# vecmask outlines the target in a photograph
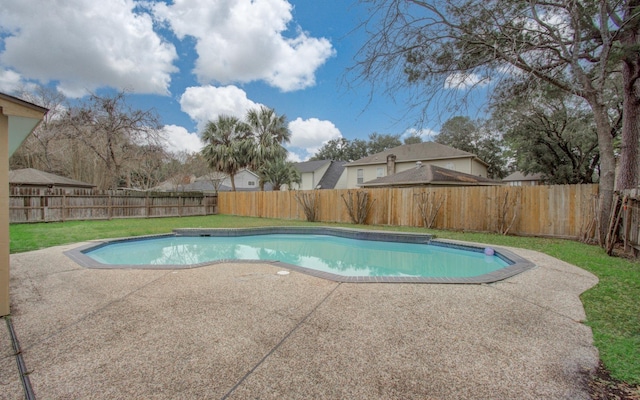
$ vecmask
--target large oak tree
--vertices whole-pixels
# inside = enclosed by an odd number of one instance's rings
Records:
[[[640,74],[638,51],[640,20],[637,9],[640,0],[598,0],[590,1],[568,0],[369,0],[373,16],[365,26],[371,37],[360,52],[358,64],[360,76],[369,81],[390,83],[393,91],[409,87],[421,87],[420,95],[428,102],[454,81],[469,84],[488,81],[498,86],[500,79],[521,75],[530,80],[552,85],[584,99],[591,109],[596,127],[600,157],[600,221],[608,220],[616,178],[616,165],[612,136],[612,126],[604,93],[609,79],[622,79],[624,89],[624,118],[620,159],[621,173],[618,177],[618,190],[637,185],[638,106],[639,102],[638,78]],[[607,225],[602,222],[600,232],[602,238]]]

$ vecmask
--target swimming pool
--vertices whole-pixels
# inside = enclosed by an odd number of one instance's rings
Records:
[[[349,282],[426,282],[479,283],[501,280],[530,268],[532,264],[511,252],[504,250],[432,240],[432,235],[320,227],[316,228],[297,227],[293,228],[209,229],[179,229],[168,235],[107,241],[89,245],[66,253],[81,265],[91,268],[190,268],[224,262],[265,262],[328,279]]]

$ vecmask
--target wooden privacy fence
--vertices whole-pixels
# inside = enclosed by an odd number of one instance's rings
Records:
[[[47,222],[125,218],[142,218],[180,216],[209,215],[216,213],[217,209],[217,196],[202,193],[158,192],[102,191],[98,190],[80,189],[69,190],[11,187],[10,192],[10,223]]]
[[[522,187],[501,186],[479,187],[439,187],[298,191],[240,192],[219,192],[219,213],[225,214],[271,218],[305,220],[304,209],[295,197],[303,195],[314,196],[317,207],[318,221],[347,223],[351,222],[344,198],[358,191],[367,191],[371,208],[366,224],[424,227],[424,219],[419,206],[425,202],[442,203],[432,225],[435,229],[509,233],[513,234],[573,238],[592,238],[596,231],[595,212],[597,204],[598,185],[553,185]]]

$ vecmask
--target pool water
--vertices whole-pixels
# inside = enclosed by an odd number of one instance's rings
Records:
[[[506,267],[510,264],[498,256],[488,256],[481,252],[430,244],[376,241],[316,234],[263,234],[255,235],[224,237],[175,236],[117,242],[83,252],[97,262],[112,265],[189,265],[224,260],[252,260],[277,261],[301,267],[344,276],[396,276],[419,277],[471,277],[486,274]]]

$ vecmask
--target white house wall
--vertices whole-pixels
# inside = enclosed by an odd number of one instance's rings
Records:
[[[258,176],[251,172],[246,170],[242,170],[236,174],[234,178],[236,189],[254,189],[259,187],[259,180]],[[232,187],[230,177],[226,177],[221,184],[228,187]]]
[[[312,172],[301,173],[301,185],[294,185],[294,189],[305,190],[312,190],[316,188],[322,178],[325,174],[331,164],[330,162]]]
[[[348,170],[344,169],[339,179],[334,188],[335,189],[346,189],[348,188],[347,181],[347,171]]]

